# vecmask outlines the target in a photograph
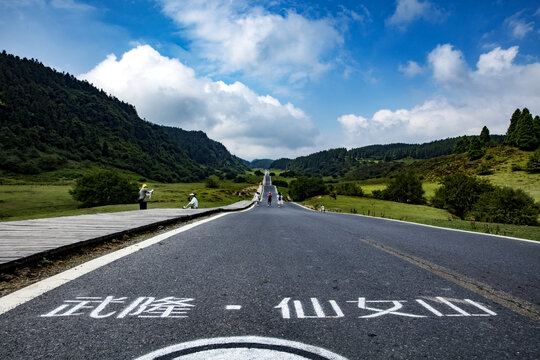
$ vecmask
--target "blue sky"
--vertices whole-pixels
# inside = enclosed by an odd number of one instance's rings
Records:
[[[231,152],[246,159],[294,157],[325,149],[397,142],[415,143],[468,134],[478,134],[485,124],[492,133],[504,134],[514,108],[528,107],[534,115],[540,113],[540,4],[536,1],[446,1],[424,0],[357,1],[141,0],[0,0],[0,49],[19,56],[38,59],[50,67],[73,74],[136,106],[140,116],[155,123],[205,131],[212,138],[225,144]]]

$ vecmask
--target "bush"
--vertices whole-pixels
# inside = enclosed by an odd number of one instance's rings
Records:
[[[319,195],[323,195],[327,193],[327,189],[324,183],[323,179],[314,177],[312,178],[303,177],[299,177],[299,178],[291,182],[290,187],[289,194],[294,201],[302,201],[308,198]]]
[[[451,213],[464,220],[466,214],[470,211],[479,198],[483,193],[493,191],[494,187],[486,180],[482,180],[463,174],[455,174],[445,178],[442,182],[442,186],[436,190],[432,202],[436,207],[447,209]]]
[[[281,177],[295,177],[298,175],[293,171],[285,171],[280,174]]]
[[[477,171],[476,171],[478,175],[489,175],[493,174],[493,172],[490,166],[486,162],[482,162],[477,169]]]
[[[212,175],[208,177],[206,181],[206,187],[209,188],[219,188],[220,184],[219,178],[215,175]]]
[[[336,185],[335,185],[334,189],[335,193],[339,195],[352,196],[364,196],[362,188],[355,183],[340,183]]]
[[[114,204],[136,203],[139,189],[137,184],[114,170],[100,169],[91,172],[76,180],[74,187],[70,192],[75,200],[82,202],[82,207],[90,207]]]
[[[259,171],[261,170],[256,170],[254,173],[254,175],[261,176],[265,175],[262,173],[264,172]]]
[[[239,175],[235,177],[234,180],[235,183],[246,183],[247,181],[245,176],[244,176]]]
[[[287,188],[289,186],[287,181],[277,179],[279,180],[272,180],[272,185],[274,185],[278,187],[282,187]]]
[[[408,171],[410,172],[401,173],[388,185],[386,189],[382,191],[382,195],[383,199],[393,201],[412,204],[421,204],[425,203],[424,192],[421,181],[415,173]]]
[[[540,206],[535,203],[533,198],[520,189],[516,190],[508,187],[496,187],[493,191],[483,193],[473,207],[471,213],[477,221],[494,222],[519,225],[538,225],[538,216],[540,213]]]

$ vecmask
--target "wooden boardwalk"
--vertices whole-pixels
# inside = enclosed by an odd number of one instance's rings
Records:
[[[220,212],[241,210],[250,206],[253,201],[241,201],[234,204],[218,208],[198,209],[151,209],[143,211],[131,211],[62,217],[8,222],[0,222],[0,270],[7,269],[16,265],[87,244],[119,237],[125,234],[143,231],[178,221],[182,219],[189,219]]]

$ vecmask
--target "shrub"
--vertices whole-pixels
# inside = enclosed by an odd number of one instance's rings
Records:
[[[476,171],[478,175],[489,175],[493,173],[493,172],[490,166],[486,162],[482,162],[477,169],[477,171]]]
[[[437,207],[446,209],[451,213],[463,219],[464,219],[466,214],[470,211],[481,195],[486,192],[493,191],[494,187],[486,180],[482,180],[463,174],[455,174],[445,178],[442,182],[442,186],[436,190],[432,202]]]
[[[281,177],[295,177],[298,175],[293,171],[285,171],[280,174]]]
[[[401,173],[392,180],[385,190],[382,191],[382,195],[383,199],[398,202],[414,204],[421,204],[425,203],[424,192],[421,181],[417,175],[411,171],[407,172]]]
[[[237,183],[245,183],[247,182],[246,177],[241,175],[237,175],[234,179],[234,182]]]
[[[290,187],[289,194],[294,201],[302,201],[313,196],[322,195],[327,193],[327,189],[322,178],[315,178],[299,177],[299,178],[291,182]]]
[[[283,180],[276,179],[278,180],[272,180],[272,185],[274,185],[278,187],[282,187],[287,188],[289,186],[287,181]]]
[[[91,172],[76,180],[74,187],[70,192],[75,200],[82,202],[82,207],[90,207],[114,204],[136,203],[138,195],[138,185],[126,177],[114,170],[100,169]]]
[[[363,196],[363,192],[362,188],[355,183],[340,183],[336,185],[335,185],[334,189],[335,193],[339,195],[352,196]]]
[[[471,213],[474,217],[476,221],[495,222],[520,225],[538,225],[538,216],[540,213],[540,206],[534,202],[533,198],[520,189],[514,189],[507,187],[496,187],[493,191],[483,193],[473,207]]]
[[[254,173],[254,175],[261,176],[265,175],[262,173],[264,172],[259,171],[261,170],[256,170]]]
[[[212,175],[208,177],[205,184],[207,188],[219,188],[220,184],[219,178],[215,175]]]

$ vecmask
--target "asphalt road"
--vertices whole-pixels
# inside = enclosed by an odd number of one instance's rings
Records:
[[[231,214],[198,226],[113,262],[46,293],[0,316],[0,359],[134,359],[154,352],[149,358],[214,359],[475,359],[540,359],[540,244],[433,228],[367,217],[310,211],[289,203],[277,209],[275,193],[272,208],[264,202],[248,211]],[[266,186],[264,196],[274,188]]]

